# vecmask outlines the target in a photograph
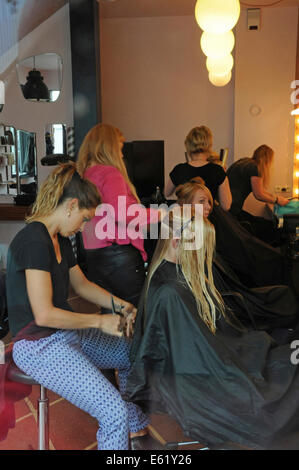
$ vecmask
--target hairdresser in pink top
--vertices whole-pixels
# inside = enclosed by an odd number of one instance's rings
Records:
[[[145,278],[144,262],[148,259],[144,247],[144,230],[149,223],[157,223],[160,219],[161,215],[160,211],[143,208],[140,204],[135,188],[129,179],[123,159],[122,149],[124,140],[122,133],[113,126],[105,124],[98,124],[90,130],[84,139],[80,149],[77,164],[79,174],[94,183],[97,187],[102,199],[102,205],[97,208],[95,217],[85,226],[83,234],[83,243],[86,251],[87,271],[87,277],[92,281],[108,290],[115,295],[124,299],[137,306]]]

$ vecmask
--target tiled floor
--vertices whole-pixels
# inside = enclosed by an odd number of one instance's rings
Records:
[[[49,426],[50,450],[97,450],[96,438],[97,426],[97,421],[89,415],[54,393],[49,390],[48,395],[50,403],[49,412]],[[16,424],[14,428],[10,430],[6,439],[0,442],[0,450],[32,450],[37,448],[37,398],[39,394],[39,386],[32,386],[32,392],[29,396],[15,404]],[[188,441],[187,437],[184,437],[178,424],[168,417],[154,414],[151,418],[150,431],[153,436],[162,443],[181,440]],[[93,312],[99,310],[95,306],[82,301],[72,293],[69,300],[76,312]],[[9,346],[11,339],[9,334],[4,340],[5,344]],[[197,445],[195,446],[185,446],[184,449],[187,450],[201,447]]]

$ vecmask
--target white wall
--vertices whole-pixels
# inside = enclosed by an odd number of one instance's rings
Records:
[[[205,62],[205,57],[201,51],[199,42],[201,33],[193,16],[177,17],[128,18],[102,19],[101,26],[102,113],[104,122],[112,124],[120,128],[128,141],[135,140],[151,140],[160,139],[165,141],[165,174],[166,178],[175,164],[184,161],[184,139],[191,128],[197,125],[206,124],[214,133],[214,148],[219,151],[221,147],[233,148],[233,81],[225,87],[217,88],[209,83]]]
[[[44,139],[46,123],[63,123],[69,126],[73,126],[73,104],[71,70],[70,33],[69,24],[69,7],[66,5],[45,21],[18,43],[7,55],[11,60],[12,56],[14,60],[13,64],[7,63],[8,69],[2,73],[0,77],[6,84],[6,102],[0,117],[0,122],[9,125],[36,133],[38,169],[38,180],[39,186],[53,168],[41,166],[40,161],[45,154],[45,143]],[[60,55],[63,61],[63,77],[61,94],[57,101],[52,103],[36,103],[25,100],[18,83],[15,63],[30,56],[47,52],[54,52]],[[0,222],[0,255],[6,257],[7,246],[13,237],[21,227],[21,223],[7,222]],[[0,196],[0,202],[13,202],[5,196]],[[3,57],[1,63],[3,71]]]
[[[275,186],[287,185],[292,187],[293,179],[292,174],[294,150],[294,118],[290,115],[293,105],[290,100],[291,91],[290,84],[295,78],[297,37],[298,7],[290,7],[286,8],[262,8],[261,25],[260,31],[247,31],[247,12],[243,10],[236,29],[235,68],[235,89],[234,138],[235,160],[244,157],[251,156],[255,148],[264,143],[273,148],[275,152],[272,181],[269,190],[274,191]],[[258,203],[251,194],[246,202],[246,206],[251,212],[262,213],[264,207],[264,203]],[[254,115],[249,110],[253,105],[260,107],[260,114]]]
[[[247,31],[247,11],[243,9],[236,30],[235,65],[233,71],[233,80],[225,87],[217,88],[209,83],[204,57],[199,45],[201,33],[193,16],[173,17],[131,18],[101,19],[101,52],[103,121],[116,125],[122,130],[127,140],[144,139],[165,139],[165,178],[175,164],[184,160],[184,139],[188,131],[195,125],[205,124],[211,128],[214,134],[214,148],[229,147],[229,164],[235,159],[252,155],[252,151],[262,143],[266,143],[275,149],[275,162],[271,190],[277,185],[292,185],[294,122],[289,113],[293,106],[290,100],[290,83],[295,77],[298,7],[262,8],[262,26],[259,32]],[[254,200],[247,208],[256,213],[261,213],[265,205]],[[252,105],[258,105],[262,112],[254,118],[249,110]]]

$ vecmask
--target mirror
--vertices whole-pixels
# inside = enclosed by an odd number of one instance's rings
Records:
[[[17,195],[17,189],[16,185],[17,183],[16,174],[14,177],[12,174],[14,166],[15,169],[16,159],[16,148],[15,144],[16,138],[16,131],[14,127],[2,125],[0,123],[0,194],[9,195]]]
[[[18,79],[24,98],[30,101],[41,102],[55,102],[58,98],[60,94],[62,83],[62,59],[58,54],[52,53],[46,53],[29,57],[21,61],[17,65],[17,71]]]
[[[45,130],[46,155],[57,154],[67,154],[66,129],[66,124],[53,123],[55,124],[47,124]]]
[[[35,198],[37,190],[37,169],[36,146],[36,138],[35,133],[0,124],[0,194],[5,195],[10,195],[15,196],[15,201],[20,204],[24,205],[31,204]]]
[[[56,165],[59,163],[63,163],[73,159],[74,157],[74,149],[73,128],[68,127],[64,124],[47,124],[45,130],[45,137],[46,155],[41,160],[41,164],[47,166],[52,165]]]

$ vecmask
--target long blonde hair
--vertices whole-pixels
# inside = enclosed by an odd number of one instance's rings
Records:
[[[119,144],[124,141],[124,137],[118,128],[108,124],[104,124],[100,123],[93,127],[86,135],[82,143],[79,151],[77,163],[78,171],[82,177],[89,166],[93,164],[113,166],[119,170],[127,183],[131,192],[139,203],[139,199],[136,190],[129,178],[126,167],[120,153]]]
[[[274,153],[273,149],[272,149],[268,146],[264,144],[260,146],[254,151],[252,158],[256,161],[258,169],[259,176],[263,179],[264,186],[267,187],[269,183],[270,177],[270,170],[273,159]]]
[[[193,206],[191,209],[191,218],[186,224],[186,218],[184,215],[184,207],[177,206],[175,211],[170,211],[167,216],[167,223],[169,227],[169,237],[164,239],[159,238],[147,278],[146,285],[146,293],[148,290],[150,282],[154,274],[164,259],[172,239],[177,237],[178,227],[180,232],[180,238],[178,239],[177,256],[177,269],[181,271],[187,284],[195,298],[197,306],[198,314],[213,334],[216,332],[216,324],[217,310],[221,315],[225,316],[225,307],[221,297],[214,284],[212,269],[212,265],[215,246],[215,232],[214,227],[207,219],[203,219],[203,224],[199,224],[198,218],[195,215],[195,210]],[[203,243],[201,247],[197,249],[186,249],[185,242],[190,243],[192,235],[198,230],[203,230]]]
[[[26,217],[26,222],[29,223],[53,213],[59,205],[63,203],[68,198],[78,198],[78,209],[89,209],[97,207],[102,202],[98,191],[95,185],[91,182],[81,178],[76,168],[76,164],[70,161],[69,163],[61,164],[56,168],[52,172],[44,182],[40,188],[36,199],[31,211],[30,215]]]
[[[205,185],[204,180],[200,177],[195,177],[185,183],[177,186],[175,193],[177,197],[178,204],[191,204],[192,201],[195,194],[198,190],[202,190],[207,196],[211,207],[211,212],[213,208],[213,198],[211,193],[209,189]]]

